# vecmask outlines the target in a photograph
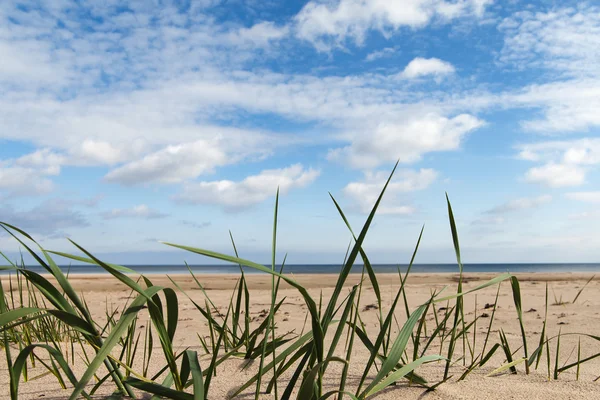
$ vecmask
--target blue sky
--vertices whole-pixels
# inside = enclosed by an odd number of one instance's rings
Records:
[[[255,1],[26,1],[4,0],[0,4],[0,219],[26,229],[50,250],[73,251],[66,236],[113,262],[135,263],[211,262],[167,249],[160,240],[230,252],[228,229],[234,233],[241,255],[268,262],[275,191],[280,187],[280,258],[287,252],[291,263],[342,261],[350,237],[327,192],[331,192],[342,206],[358,230],[396,160],[401,161],[365,245],[374,262],[406,262],[423,223],[426,231],[418,262],[453,262],[453,252],[445,205],[445,191],[453,201],[465,262],[596,262],[600,260],[598,165],[600,158],[600,9],[591,2],[456,0],[367,1],[357,0],[293,2]],[[12,256],[19,246],[5,234],[0,235],[0,248]]]

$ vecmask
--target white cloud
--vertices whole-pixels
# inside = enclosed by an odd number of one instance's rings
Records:
[[[50,178],[60,174],[61,166],[64,162],[64,157],[57,154],[46,148],[27,154],[16,159],[0,160],[0,196],[3,192],[9,196],[41,195],[49,193],[54,189],[54,184]]]
[[[522,122],[522,126],[527,130],[545,134],[568,133],[585,131],[593,127],[600,126],[600,115],[596,112],[600,107],[600,75],[598,78],[572,79],[565,81],[557,81],[548,83],[531,85],[518,92],[507,93],[500,102],[511,108],[541,108],[543,118],[529,119]]]
[[[126,152],[125,147],[118,148],[107,142],[87,139],[81,144],[80,151],[75,154],[85,163],[105,165],[113,165],[117,163],[128,159],[132,154],[136,154],[140,152],[140,142],[133,142]]]
[[[426,58],[417,57],[408,64],[400,75],[402,77],[408,79],[413,79],[425,76],[432,75],[438,78],[445,75],[451,74],[455,72],[455,68],[449,63],[436,58],[424,59]]]
[[[13,167],[0,167],[0,194],[4,191],[10,196],[37,195],[46,194],[52,191],[54,187],[53,182],[49,179],[46,178],[46,174],[40,173],[40,171],[31,168]]]
[[[397,198],[399,194],[412,192],[422,190],[428,187],[436,180],[438,175],[436,171],[432,169],[422,169],[418,170],[397,170],[386,190],[381,204],[377,212],[383,215],[388,214],[405,215],[414,213],[416,210],[412,205],[404,204]],[[378,172],[366,172],[362,181],[349,183],[343,190],[344,195],[352,200],[354,204],[360,212],[365,213],[370,212],[389,176],[389,172],[380,171]]]
[[[593,191],[589,192],[576,192],[566,193],[566,197],[573,200],[590,203],[600,203],[600,191]]]
[[[220,148],[217,142],[197,141],[192,143],[170,146],[145,156],[141,159],[128,163],[109,172],[105,177],[106,181],[120,183],[126,185],[132,185],[150,183],[179,183],[186,180],[195,178],[202,174],[213,171],[215,167],[227,164],[229,160],[226,153]]]
[[[314,181],[321,173],[317,170],[304,168],[299,164],[295,164],[289,167],[281,169],[264,170],[257,175],[250,176],[238,182],[228,180],[214,181],[204,181],[184,184],[182,192],[173,198],[177,201],[193,204],[209,204],[222,206],[226,210],[233,211],[245,208],[260,203],[269,198],[274,196],[278,187],[281,194],[285,194],[292,189],[305,187]]]
[[[544,12],[523,11],[507,18],[500,24],[500,28],[506,35],[500,58],[502,62],[515,64],[518,68],[528,67],[533,68],[540,67],[555,71],[565,75],[575,77],[590,76],[599,77],[598,60],[600,56],[600,8],[583,4],[577,7],[567,7]]]
[[[233,109],[230,105],[211,104],[207,93],[197,93],[191,98],[185,94],[187,85],[199,80],[214,83],[243,65],[258,47],[265,48],[286,35],[288,29],[266,21],[247,28],[233,24],[219,25],[200,7],[193,5],[183,13],[172,7],[146,7],[134,1],[121,4],[133,12],[122,12],[117,5],[111,3],[98,7],[91,3],[82,6],[67,0],[60,3],[46,2],[23,8],[19,2],[8,1],[0,3],[0,52],[7,60],[0,65],[0,120],[4,121],[0,138],[22,142],[46,149],[63,158],[61,165],[90,166],[98,165],[129,169],[132,162],[138,162],[171,145],[177,147],[198,140],[212,141],[222,137],[220,151],[232,159],[238,159],[235,147],[244,147],[243,154],[260,157],[283,141],[268,132],[224,127],[214,122]],[[88,20],[93,29],[77,20],[78,15],[71,12],[74,7],[93,15],[98,22]],[[170,181],[170,177],[158,176],[150,181]],[[207,166],[207,171],[221,164]],[[241,137],[242,145],[234,144]]]
[[[332,45],[341,45],[349,38],[359,45],[363,43],[369,30],[377,30],[387,36],[392,34],[403,27],[415,28],[423,28],[435,19],[446,22],[458,18],[468,16],[474,16],[478,17],[482,15],[488,2],[479,0],[459,0],[451,3],[441,0],[416,0],[401,2],[378,0],[341,0],[332,2],[309,1],[295,17],[296,27],[296,34],[299,38],[312,42],[319,50],[326,50]]]
[[[499,29],[505,34],[504,45],[500,57],[500,61],[517,69],[541,69],[542,73],[535,71],[545,83],[532,84],[520,91],[506,94],[505,99],[510,106],[538,107],[542,108],[543,118],[526,121],[523,125],[528,130],[545,133],[576,132],[600,126],[600,115],[597,111],[600,107],[600,68],[598,68],[600,57],[600,8],[585,3],[574,7],[556,8],[546,12],[527,11],[518,13],[504,20]]]
[[[236,31],[229,33],[228,37],[232,44],[243,45],[250,44],[254,47],[264,47],[269,45],[273,42],[285,38],[289,32],[289,26],[277,26],[271,22],[260,22],[249,28],[240,28]]]
[[[304,34],[321,43],[342,42],[364,36],[370,30],[379,30],[387,35],[405,27],[418,27],[459,17],[483,14],[487,1],[416,1],[399,6],[392,2],[345,0],[326,4],[310,2],[292,23],[286,26],[265,21],[248,28],[233,24],[222,27],[201,8],[194,7],[184,14],[167,7],[161,10],[136,3],[127,3],[136,13],[117,14],[115,5],[99,7],[88,5],[90,13],[105,21],[92,31],[76,23],[68,11],[74,3],[66,1],[44,13],[20,10],[15,3],[3,2],[0,15],[0,43],[14,45],[23,41],[35,42],[35,60],[24,60],[37,69],[23,74],[28,78],[15,81],[11,73],[0,69],[2,138],[30,143],[64,158],[64,165],[100,165],[112,168],[105,180],[124,184],[182,182],[216,170],[221,166],[267,156],[274,148],[300,142],[325,143],[334,149],[329,156],[360,168],[373,168],[399,159],[406,164],[420,160],[427,152],[458,150],[466,135],[484,124],[476,115],[477,110],[495,107],[543,108],[546,118],[528,123],[530,129],[545,130],[541,123],[550,123],[553,129],[584,129],[598,123],[595,102],[600,101],[599,85],[586,87],[588,81],[571,82],[560,88],[556,83],[534,86],[496,96],[483,92],[478,96],[468,93],[415,92],[409,81],[382,74],[328,76],[276,73],[265,69],[256,48],[267,48],[283,38]],[[249,128],[235,129],[225,126],[244,125],[246,115],[274,114],[288,121],[319,125],[318,133],[301,132],[302,140]],[[218,142],[204,161],[183,157],[186,168],[171,168],[174,148],[184,155],[189,144],[197,141]],[[417,60],[432,63],[429,72],[441,72],[434,59],[416,59],[406,69],[406,75],[417,76],[427,70],[418,67]],[[513,32],[505,28],[507,54]],[[66,25],[58,30],[57,20]],[[243,138],[243,145],[235,145]]]
[[[585,182],[585,170],[579,166],[573,165],[552,163],[548,163],[540,167],[535,167],[528,170],[525,175],[525,179],[527,182],[544,184],[544,185],[555,188],[562,187],[578,186]]]
[[[525,181],[544,184],[551,187],[562,187],[577,186],[586,182],[586,173],[600,163],[600,139],[587,139],[582,139],[566,141],[550,141],[524,145],[519,146],[519,158],[526,160],[545,163],[540,166],[531,168],[525,173]]]
[[[48,175],[58,175],[60,172],[60,168],[65,162],[64,156],[58,154],[47,148],[39,150],[32,153],[27,154],[16,159],[14,163],[19,166],[27,168],[39,168],[41,173]]]
[[[157,210],[150,208],[146,204],[142,204],[131,207],[133,208],[117,209],[113,209],[109,211],[101,213],[102,217],[105,219],[132,218],[147,219],[157,219],[167,217],[168,215]]]
[[[388,47],[381,50],[375,51],[370,53],[365,57],[365,61],[370,62],[375,61],[379,59],[389,57],[396,52],[395,48]]]
[[[492,214],[503,214],[518,211],[538,208],[543,205],[548,203],[552,200],[552,196],[548,195],[542,195],[537,197],[531,198],[521,198],[512,200],[498,206],[494,207],[485,213]]]
[[[0,17],[0,43],[17,43],[22,40],[38,42],[36,66],[56,75],[56,79],[28,79],[14,83],[8,72],[0,81],[0,120],[4,121],[0,138],[18,141],[49,149],[64,159],[62,166],[110,166],[106,181],[130,185],[140,183],[179,183],[217,170],[221,166],[268,156],[276,148],[293,144],[326,143],[332,147],[348,145],[352,149],[361,144],[361,136],[374,131],[401,147],[370,150],[366,157],[372,160],[383,154],[385,161],[417,160],[428,151],[455,150],[473,120],[479,127],[482,121],[433,94],[412,92],[411,84],[394,76],[375,74],[323,77],[299,74],[276,73],[262,68],[264,52],[256,52],[295,34],[294,26],[260,22],[247,29],[234,24],[220,25],[200,7],[181,13],[170,7],[159,9],[135,3],[126,3],[135,13],[120,13],[114,3],[99,7],[88,3],[86,10],[103,22],[91,30],[80,25],[69,11],[75,4],[66,0],[61,5],[43,4],[48,12],[25,11],[12,2],[2,2]],[[267,132],[249,127],[246,116],[273,114],[288,121],[319,125],[318,130],[305,129],[296,136],[283,132]],[[451,4],[438,1],[428,20],[477,13],[478,1],[461,1]],[[362,7],[373,14],[369,18],[389,20],[373,8],[389,14],[393,25],[412,12],[391,6],[358,3],[348,5]],[[438,128],[443,130],[420,142],[402,127],[426,128],[425,138]],[[209,144],[202,150],[186,150],[196,142]],[[420,3],[409,6],[428,13],[426,5]],[[207,157],[193,159],[193,154],[201,154]],[[176,156],[182,167],[173,166]]]
[[[430,152],[455,150],[459,148],[462,140],[466,134],[483,125],[482,121],[470,115],[462,114],[449,119],[435,114],[431,115],[414,116],[409,120],[393,123],[382,123],[377,126],[374,131],[366,131],[355,134],[350,146],[331,150],[328,156],[329,159],[348,163],[352,166],[358,168],[375,168],[384,163],[399,161],[403,163],[412,163],[421,159],[424,154]]]

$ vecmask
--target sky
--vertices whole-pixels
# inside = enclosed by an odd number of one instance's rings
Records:
[[[600,174],[600,7],[592,2],[556,1],[443,0],[369,1],[360,0],[296,1],[141,0],[137,1],[3,0],[0,4],[0,220],[27,230],[46,249],[77,253],[67,237],[108,261],[132,264],[210,263],[214,261],[166,247],[160,240],[231,253],[230,230],[241,256],[260,262],[270,262],[275,195],[279,187],[278,262],[288,253],[288,263],[341,263],[351,237],[329,194],[337,200],[358,233],[396,161],[400,162],[364,244],[373,263],[407,263],[423,224],[425,228],[417,263],[454,262],[445,193],[450,197],[457,223],[464,262],[600,262]],[[19,244],[5,233],[0,233],[0,249],[12,259],[19,253]]]

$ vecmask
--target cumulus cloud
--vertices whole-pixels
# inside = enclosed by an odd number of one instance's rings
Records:
[[[141,159],[128,163],[109,172],[105,177],[106,181],[120,183],[126,185],[132,185],[148,183],[177,183],[194,178],[202,174],[213,171],[215,167],[224,165],[230,161],[225,152],[216,142],[203,141],[171,146],[145,156]]]
[[[184,184],[183,191],[173,198],[177,201],[192,204],[205,204],[218,205],[229,211],[236,211],[262,202],[275,195],[277,187],[283,195],[293,189],[305,187],[311,183],[319,176],[320,172],[311,168],[306,169],[300,164],[295,164],[289,167],[280,169],[265,170],[256,175],[250,176],[238,182],[228,180],[212,181],[204,181]]]
[[[126,208],[114,209],[101,213],[102,217],[105,219],[131,218],[148,219],[155,219],[164,218],[169,215],[156,210],[151,208],[144,204],[140,205],[136,205],[131,208]]]
[[[53,152],[49,149],[45,148],[25,155],[15,159],[0,160],[0,195],[10,196],[39,195],[50,193],[54,187],[51,177],[58,175],[61,170],[61,166],[64,162],[64,157]]]
[[[429,58],[429,59],[417,57],[408,64],[400,75],[400,77],[408,79],[413,79],[425,76],[432,75],[438,78],[455,72],[455,69],[452,64],[437,58]]]
[[[414,213],[416,210],[412,205],[406,204],[398,200],[398,195],[412,192],[422,190],[428,187],[436,180],[438,175],[436,171],[432,169],[411,170],[405,169],[403,170],[397,170],[388,187],[381,204],[377,211],[379,214],[398,215],[405,215]],[[362,181],[349,183],[343,190],[344,195],[351,200],[356,208],[363,213],[368,213],[376,201],[389,176],[389,172],[383,171],[376,172],[366,172]]]
[[[137,3],[126,3],[131,12],[124,12],[112,4],[81,9],[68,0],[54,6],[47,2],[39,6],[53,8],[42,13],[20,8],[13,2],[4,3],[0,17],[0,43],[36,42],[38,75],[45,76],[41,69],[47,70],[54,79],[26,79],[16,82],[6,73],[6,80],[1,78],[0,118],[3,122],[2,138],[26,142],[51,151],[64,159],[62,166],[102,166],[110,168],[104,180],[125,185],[179,183],[216,171],[220,167],[243,161],[261,159],[279,147],[319,142],[356,145],[365,132],[381,131],[386,138],[419,115],[423,124],[442,124],[444,129],[466,116],[478,118],[429,95],[411,93],[408,82],[393,75],[316,76],[311,74],[276,72],[261,68],[262,62],[256,51],[302,32],[300,26],[309,9],[319,4],[307,5],[295,20],[286,25],[263,21],[246,28],[235,24],[220,25],[201,7],[192,7],[184,12],[170,7],[160,10]],[[322,126],[318,135],[307,129],[295,135],[265,131],[246,126],[238,129],[231,127],[245,124],[245,115],[275,115],[290,122]],[[392,6],[344,1],[327,9],[365,9],[370,16],[365,29],[378,29],[370,23],[377,20],[403,24],[411,11]],[[438,2],[434,15],[426,15],[427,21],[480,13],[478,1]],[[456,141],[446,137],[432,144],[416,144],[407,148],[407,155],[398,149],[386,159],[417,159],[426,151],[456,150]],[[86,10],[103,22],[100,26],[91,20],[94,30],[75,23],[71,9]],[[423,74],[422,70],[413,66],[407,69],[407,76]],[[415,11],[428,13],[426,4],[409,5]],[[377,157],[379,149],[373,149],[368,157]],[[173,165],[176,156],[183,169]],[[427,73],[440,72],[438,66]],[[399,145],[413,141],[400,139]]]
[[[81,159],[83,163],[89,163],[93,165],[113,165],[128,159],[133,154],[138,154],[141,150],[140,142],[133,141],[127,149],[124,147],[116,147],[112,144],[105,141],[86,139],[81,144],[78,152],[74,152],[73,156]]]
[[[483,121],[471,115],[462,114],[451,118],[435,115],[414,116],[410,120],[394,123],[382,123],[377,126],[374,131],[364,131],[353,136],[351,145],[331,150],[328,155],[329,159],[347,163],[356,168],[376,168],[382,164],[399,160],[403,163],[412,163],[421,159],[424,154],[430,152],[455,150],[459,148],[462,140],[468,133],[483,125]]]
[[[573,165],[552,163],[549,163],[542,166],[529,169],[525,175],[525,179],[527,182],[544,184],[544,185],[555,188],[561,187],[578,186],[585,182],[585,170],[577,165]]]
[[[387,36],[394,33],[403,27],[416,29],[425,27],[435,19],[439,21],[447,22],[457,18],[468,16],[480,17],[489,1],[483,0],[461,0],[450,2],[439,0],[418,0],[407,2],[355,0],[342,0],[331,2],[313,1],[306,4],[295,17],[295,25],[296,34],[299,38],[312,42],[319,50],[327,50],[333,45],[342,45],[348,39],[359,45],[363,43],[369,30],[377,30]]]
[[[541,142],[533,144],[519,145],[519,158],[530,161],[543,162],[543,165],[531,168],[526,172],[524,178],[528,182],[545,184],[550,187],[560,187],[579,186],[586,182],[586,175],[589,171],[600,163],[600,139],[580,139],[576,140],[556,141]]]

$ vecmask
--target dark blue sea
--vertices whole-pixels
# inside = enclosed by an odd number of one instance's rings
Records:
[[[538,272],[542,273],[555,272],[600,272],[600,263],[505,263],[491,264],[464,264],[464,272],[469,273],[485,272],[496,273],[508,272],[517,273]],[[310,264],[304,265],[297,264],[284,266],[284,273],[295,274],[318,274],[339,273],[341,265],[325,264]],[[189,269],[184,265],[126,265],[140,274],[187,274]],[[238,265],[218,264],[220,265],[190,265],[191,270],[196,274],[239,274],[239,269]],[[412,273],[453,273],[458,272],[457,264],[415,264],[412,268]],[[101,267],[90,265],[73,265],[69,266],[61,266],[62,271],[72,274],[86,274],[107,273]],[[396,273],[399,267],[401,271],[406,271],[407,265],[387,264],[376,264],[372,266],[376,273]],[[47,272],[41,266],[29,266],[30,270],[41,273]],[[359,274],[362,270],[362,265],[356,264],[351,272]],[[245,273],[262,273],[257,270],[244,266]],[[0,271],[0,274],[6,274],[8,271]]]

